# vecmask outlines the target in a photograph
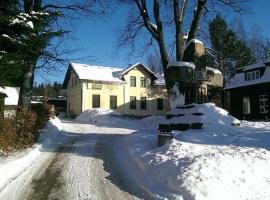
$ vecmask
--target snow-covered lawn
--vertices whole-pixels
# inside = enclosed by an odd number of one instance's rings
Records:
[[[114,149],[125,172],[129,177],[136,180],[138,184],[144,186],[155,198],[166,199],[212,199],[210,200],[223,199],[237,200],[246,199],[270,199],[270,122],[254,122],[242,121],[240,126],[232,126],[231,123],[239,121],[229,115],[226,111],[217,107],[213,104],[203,104],[187,109],[175,109],[170,113],[174,115],[180,115],[170,119],[160,116],[154,116],[139,120],[134,120],[126,119],[118,115],[114,111],[94,110],[85,112],[76,120],[92,123],[101,126],[126,128],[134,130],[133,134],[128,135],[118,139]],[[186,123],[188,122],[199,123],[204,123],[202,130],[190,129],[186,131],[174,131],[175,136],[173,140],[161,147],[157,147],[157,129],[159,123],[167,124],[174,123]],[[202,116],[191,115],[194,113],[203,113]]]

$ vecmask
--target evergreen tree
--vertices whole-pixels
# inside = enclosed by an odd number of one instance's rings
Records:
[[[209,29],[211,44],[211,48],[207,50],[211,58],[212,59],[208,59],[214,67],[218,69],[222,72],[224,81],[223,82],[224,86],[233,75],[236,68],[245,66],[245,65],[253,63],[256,61],[255,57],[252,52],[246,44],[246,43],[241,40],[237,36],[234,31],[229,28],[226,22],[220,15],[216,15],[216,16],[209,24]],[[222,106],[224,106],[224,99],[222,99]],[[221,96],[224,98],[224,95]]]
[[[226,22],[220,15],[216,15],[216,16],[209,24],[209,30],[211,43],[211,47],[208,51],[212,58],[211,61],[213,65],[223,73],[224,77],[224,84],[230,79],[233,74],[235,69],[239,67],[242,67],[248,64],[255,62],[255,58],[252,52],[246,44],[241,40],[237,36],[233,30],[229,29]]]
[[[21,54],[20,49],[21,44],[18,38],[22,32],[23,27],[13,26],[12,22],[13,22],[14,17],[18,15],[19,11],[18,6],[18,0],[8,0],[6,1],[1,1],[0,4],[0,73],[0,85],[19,86],[22,76],[22,69],[21,64],[22,58]]]

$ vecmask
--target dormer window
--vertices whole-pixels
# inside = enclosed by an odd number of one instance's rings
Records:
[[[260,70],[255,70],[257,71],[246,72],[246,75],[245,80],[248,81],[258,79],[260,78]]]

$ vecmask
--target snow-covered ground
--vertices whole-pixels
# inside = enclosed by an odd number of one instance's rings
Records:
[[[154,116],[139,120],[129,120],[117,115],[111,111],[103,111],[97,110],[84,112],[78,119],[85,122],[94,123],[100,126],[130,128],[134,130],[133,134],[118,139],[114,149],[123,168],[127,175],[136,180],[138,184],[143,185],[155,198],[166,199],[233,199],[237,200],[242,199],[270,199],[270,122],[254,122],[242,121],[240,126],[233,126],[230,124],[240,122],[236,119],[229,115],[227,111],[217,107],[213,104],[203,104],[187,109],[175,109],[170,114],[177,116],[170,119],[162,116]],[[204,123],[203,128],[199,130],[191,129],[184,131],[174,131],[175,136],[173,140],[161,147],[157,147],[157,129],[159,123],[165,124],[176,123]],[[195,113],[202,113],[202,116],[191,115]]]
[[[62,124],[56,119],[50,122],[46,132],[41,136],[39,144],[25,153],[6,159],[0,160],[0,199],[19,199],[23,197],[42,197],[33,195],[36,191],[43,190],[50,198],[75,199],[135,199],[139,198],[150,199],[173,199],[198,200],[205,199],[209,200],[224,199],[236,200],[247,199],[270,199],[270,122],[255,122],[241,121],[241,126],[231,126],[239,121],[231,116],[224,110],[217,107],[213,104],[194,105],[193,107],[175,109],[170,113],[173,117],[169,119],[163,116],[153,116],[138,120],[125,117],[115,112],[98,109],[84,112],[75,120],[78,122],[66,121]],[[160,123],[166,124],[175,123],[203,123],[202,129],[191,129],[184,131],[173,131],[174,139],[161,147],[157,147],[157,128]],[[49,192],[44,190],[44,183],[50,176],[54,177],[53,181],[46,183],[53,185]],[[33,178],[38,179],[30,191],[21,189],[33,183]],[[32,177],[31,172],[35,175],[39,165],[40,176]],[[40,170],[43,166],[44,170]]]

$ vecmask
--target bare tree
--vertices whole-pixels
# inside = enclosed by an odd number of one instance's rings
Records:
[[[265,62],[270,61],[270,39],[268,39],[262,36],[261,32],[262,32],[260,28],[258,27],[253,27],[251,31],[250,38],[248,38],[248,43],[250,47],[250,48],[256,56],[258,62]]]
[[[155,47],[154,51],[147,55],[146,59],[146,63],[149,68],[154,72],[159,73],[157,74],[162,74],[162,63],[160,57],[160,55],[157,49]]]
[[[202,15],[208,12],[210,7],[216,9],[224,5],[236,12],[245,12],[245,7],[241,5],[250,1],[246,0],[208,0],[196,0],[194,10],[191,10],[192,1],[184,0],[175,0],[171,1],[163,0],[155,0],[151,1],[141,0],[126,1],[122,0],[121,2],[125,2],[132,5],[132,3],[136,6],[137,10],[136,12],[131,12],[129,19],[127,22],[126,28],[121,36],[120,40],[122,45],[127,43],[131,44],[133,51],[135,48],[135,42],[134,42],[140,33],[145,33],[144,30],[150,37],[150,42],[146,44],[151,44],[152,40],[156,41],[159,49],[167,90],[169,92],[171,88],[168,83],[167,65],[168,65],[170,58],[168,51],[168,46],[165,35],[166,31],[166,25],[170,24],[174,24],[175,39],[173,44],[175,47],[175,61],[183,61],[185,56],[184,46],[185,42],[183,38],[184,32],[184,25],[188,25],[189,34],[186,40],[186,43],[195,38],[197,33]],[[164,17],[163,12],[168,9],[172,9],[173,19],[169,20]],[[193,16],[186,17],[186,13],[189,12],[189,16],[193,11]],[[149,6],[153,7],[149,11]]]

